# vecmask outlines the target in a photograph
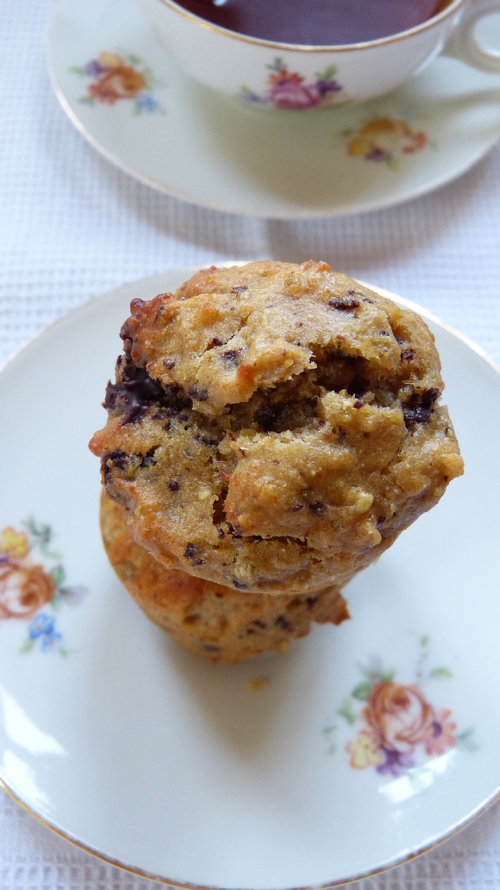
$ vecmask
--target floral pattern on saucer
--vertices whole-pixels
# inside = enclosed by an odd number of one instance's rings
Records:
[[[0,535],[0,624],[7,620],[29,621],[27,638],[21,646],[20,653],[25,654],[37,647],[43,652],[56,651],[63,656],[69,655],[62,643],[62,635],[56,628],[56,616],[41,610],[47,607],[56,614],[63,604],[75,606],[80,604],[87,590],[81,586],[66,586],[65,581],[65,571],[58,553],[49,549],[53,531],[49,525],[38,524],[31,517],[24,525],[27,531],[20,531],[10,526],[3,529]],[[36,549],[43,558],[43,564],[33,561],[33,553]]]
[[[153,95],[155,80],[151,70],[143,63],[139,57],[132,54],[123,55],[107,52],[102,52],[95,58],[90,60],[82,67],[73,66],[69,69],[74,73],[90,80],[86,94],[80,98],[80,102],[92,105],[96,104],[113,105],[122,100],[132,101],[133,114],[152,113],[165,113],[165,110]]]
[[[240,97],[254,104],[274,107],[287,110],[305,110],[345,103],[349,98],[341,85],[335,78],[337,70],[335,65],[330,65],[322,72],[315,75],[316,79],[308,84],[300,73],[289,71],[281,58],[276,57],[271,65],[266,66],[270,72],[267,78],[267,89],[263,95],[256,94],[243,85],[241,89]]]
[[[398,169],[400,158],[409,155],[422,151],[429,145],[429,139],[427,133],[422,129],[417,129],[411,126],[409,122],[402,117],[395,117],[379,115],[372,118],[356,129],[343,131],[342,136],[346,141],[346,149],[349,156],[383,164],[393,169]]]
[[[366,666],[360,666],[363,679],[358,683],[336,712],[350,727],[357,723],[361,724],[356,736],[344,744],[351,768],[361,770],[372,767],[381,775],[399,776],[416,766],[420,758],[438,756],[457,746],[470,751],[478,750],[473,728],[459,733],[451,711],[446,708],[436,709],[428,700],[421,686],[432,680],[452,679],[452,673],[445,667],[427,668],[429,652],[429,636],[420,637],[420,649],[414,681],[408,684],[396,682],[396,670],[383,668],[380,658],[373,657]],[[324,728],[324,732],[329,742],[329,753],[335,753],[334,734],[339,727],[333,723]]]

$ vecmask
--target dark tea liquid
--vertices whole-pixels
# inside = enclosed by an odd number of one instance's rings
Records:
[[[202,18],[221,27],[246,35],[278,42],[307,45],[330,45],[349,44],[370,41],[396,34],[421,24],[445,8],[452,0],[175,0],[179,5]]]

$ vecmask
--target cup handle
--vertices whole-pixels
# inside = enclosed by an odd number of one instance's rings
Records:
[[[442,54],[459,60],[475,68],[492,73],[500,73],[500,51],[489,50],[483,46],[477,38],[475,32],[476,25],[483,17],[493,14],[500,14],[500,0],[472,0],[467,5],[464,13],[450,40],[445,47]]]

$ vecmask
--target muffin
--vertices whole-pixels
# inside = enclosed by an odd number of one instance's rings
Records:
[[[223,269],[212,268],[198,272],[174,294],[161,294],[147,302],[135,299],[121,333],[125,349],[116,364],[116,382],[108,384],[104,404],[109,414],[105,428],[95,434],[89,448],[101,458],[103,483],[110,497],[124,508],[129,537],[167,570],[181,570],[206,581],[254,594],[308,595],[329,587],[340,589],[354,574],[376,560],[415,519],[438,502],[450,481],[463,473],[463,464],[447,409],[440,402],[443,386],[434,338],[422,319],[318,261],[297,265],[270,261]]]
[[[102,537],[110,563],[128,591],[148,617],[184,647],[214,662],[238,662],[268,651],[284,652],[292,639],[308,635],[312,622],[339,624],[349,617],[345,601],[337,588],[331,587],[314,595],[252,594],[230,589],[174,569],[167,569],[132,540],[128,526],[126,508],[116,503],[103,490],[100,511]]]

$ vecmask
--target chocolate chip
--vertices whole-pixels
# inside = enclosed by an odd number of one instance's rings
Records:
[[[421,406],[414,408],[403,408],[405,425],[410,428],[413,424],[424,423],[429,421],[432,415],[432,411],[428,408]]]
[[[221,357],[226,364],[236,367],[241,363],[241,357],[242,349],[236,350],[229,350],[223,353]]]
[[[223,539],[225,537],[225,533],[222,528],[219,527],[217,530],[218,535],[219,539]]]
[[[353,406],[355,409],[359,409],[364,406],[362,405],[364,404],[361,400],[357,399],[356,399],[353,405]]]
[[[306,599],[306,603],[308,610],[312,610],[318,599],[318,595],[314,597],[309,597]]]
[[[188,390],[189,394],[194,400],[199,401],[207,401],[208,397],[208,393],[206,389],[199,388],[193,385]]]
[[[163,364],[166,369],[173,369],[175,366],[175,360],[171,358],[167,358],[163,360]]]
[[[140,467],[147,467],[152,466],[158,464],[154,457],[155,452],[157,447],[152,447],[145,455],[141,456]]]
[[[218,338],[219,337],[214,337],[210,344],[209,348],[218,347],[222,345],[223,345],[223,341]]]
[[[387,517],[381,516],[382,517],[378,517],[376,521],[376,525],[377,529],[379,527],[386,522]]]
[[[241,286],[235,286],[231,291],[232,294],[237,294],[242,292],[248,290],[248,286],[244,285],[239,285]]]
[[[239,580],[232,578],[232,583],[235,588],[243,590],[247,589],[247,585],[243,583],[238,581]]]
[[[180,488],[180,482],[176,479],[175,478],[170,480],[167,483],[167,487],[171,492],[175,492],[179,490]],[[188,545],[191,546],[193,545]]]
[[[196,548],[194,544],[188,542],[185,552],[184,557],[189,560],[192,565],[196,566],[204,564],[205,560],[202,559],[195,556],[196,552]]]
[[[427,408],[436,401],[439,397],[440,393],[439,389],[435,388],[431,388],[427,390],[422,394],[422,405]]]
[[[207,447],[213,447],[217,446],[219,442],[218,438],[207,435],[199,436],[198,435],[194,437]]]
[[[333,298],[328,301],[328,305],[335,309],[342,310],[349,310],[357,308],[360,305],[359,300],[351,296],[347,297],[339,298]]]
[[[390,335],[389,333],[385,331],[381,331],[379,336],[382,337],[390,337]]]
[[[292,625],[290,621],[282,615],[279,615],[274,622],[276,626],[285,631],[289,631],[292,629]]]
[[[257,411],[255,415],[255,419],[257,423],[265,429],[269,431],[272,427],[275,422],[277,417],[277,413],[271,406],[265,405],[261,405]]]
[[[315,501],[309,504],[309,509],[314,515],[319,516],[323,515],[326,510],[326,506],[323,502]]]
[[[412,348],[407,348],[401,352],[401,359],[406,361],[410,361],[413,357],[414,353]]]
[[[256,619],[252,621],[252,625],[258,628],[263,630],[266,629],[266,623],[259,619]]]
[[[288,508],[287,512],[289,512],[294,513],[299,511],[302,510],[304,505],[300,503],[297,503]]]

